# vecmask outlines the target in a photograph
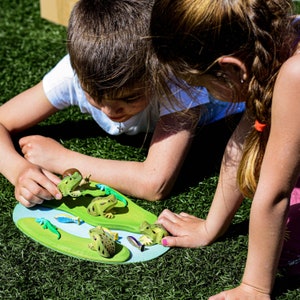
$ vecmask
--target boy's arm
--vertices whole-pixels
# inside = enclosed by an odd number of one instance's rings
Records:
[[[92,180],[108,185],[116,189],[125,194],[144,199],[151,200],[158,200],[164,198],[170,191],[176,179],[192,140],[193,132],[192,125],[195,121],[190,115],[186,115],[182,113],[175,113],[161,117],[157,124],[146,159],[142,162],[114,160],[97,158],[78,153],[65,148],[61,145],[53,140],[36,136],[26,137],[21,140],[20,144],[26,157],[32,162],[52,172],[62,174],[67,168],[76,168],[81,171],[83,176],[87,176],[91,175]]]
[[[7,129],[9,133],[19,132],[28,128],[47,118],[48,117],[58,111],[48,100],[44,92],[42,81],[34,86],[24,91],[8,101],[1,105],[0,110],[0,123]]]
[[[44,199],[48,199],[52,198],[59,193],[54,182],[58,180],[55,176],[44,171],[39,167],[33,165],[21,156],[15,149],[11,138],[11,134],[25,129],[37,123],[56,111],[56,110],[45,97],[41,82],[30,89],[18,95],[9,101],[3,104],[0,108],[0,171],[16,188],[16,198],[22,203],[27,206],[32,206],[26,199],[32,198],[33,202],[39,203]]]

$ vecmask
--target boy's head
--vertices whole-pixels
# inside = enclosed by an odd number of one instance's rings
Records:
[[[117,90],[126,88],[131,89],[145,87],[145,91],[148,90],[151,81],[150,70],[150,63],[152,60],[154,65],[156,61],[151,49],[151,41],[148,34],[152,7],[154,0],[80,0],[74,7],[69,21],[67,46],[70,56],[72,66],[76,72],[83,89],[97,102],[101,102],[104,96],[108,96],[116,92]]]

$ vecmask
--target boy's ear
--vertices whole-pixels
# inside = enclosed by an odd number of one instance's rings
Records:
[[[223,56],[218,59],[218,62],[222,70],[226,73],[230,73],[234,72],[236,74],[234,74],[236,77],[238,74],[241,81],[245,81],[247,78],[248,77],[247,73],[247,69],[245,65],[242,61],[237,58],[230,56]]]

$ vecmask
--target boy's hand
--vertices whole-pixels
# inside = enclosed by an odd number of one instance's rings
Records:
[[[63,152],[67,149],[58,142],[51,138],[38,135],[28,136],[24,137],[19,140],[19,144],[25,159],[34,164],[42,167],[48,170],[53,171],[55,165],[60,165],[59,159],[66,157]]]
[[[26,168],[21,171],[17,178],[15,185],[15,197],[20,203],[26,207],[31,207],[37,204],[41,204],[45,200],[57,199],[61,199],[62,195],[58,189],[57,186],[61,179],[53,174],[35,165],[29,164]]]
[[[204,246],[206,246],[212,242],[212,238],[208,236],[205,226],[205,220],[193,216],[186,213],[182,213],[178,214],[174,213],[169,210],[165,209],[158,218],[157,223],[162,224],[171,235],[163,238],[161,243],[165,246],[176,247],[183,247],[194,248]]]

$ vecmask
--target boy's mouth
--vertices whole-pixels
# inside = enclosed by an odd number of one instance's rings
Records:
[[[120,117],[109,117],[112,121],[117,122],[124,122],[129,118],[126,116],[122,116]]]

